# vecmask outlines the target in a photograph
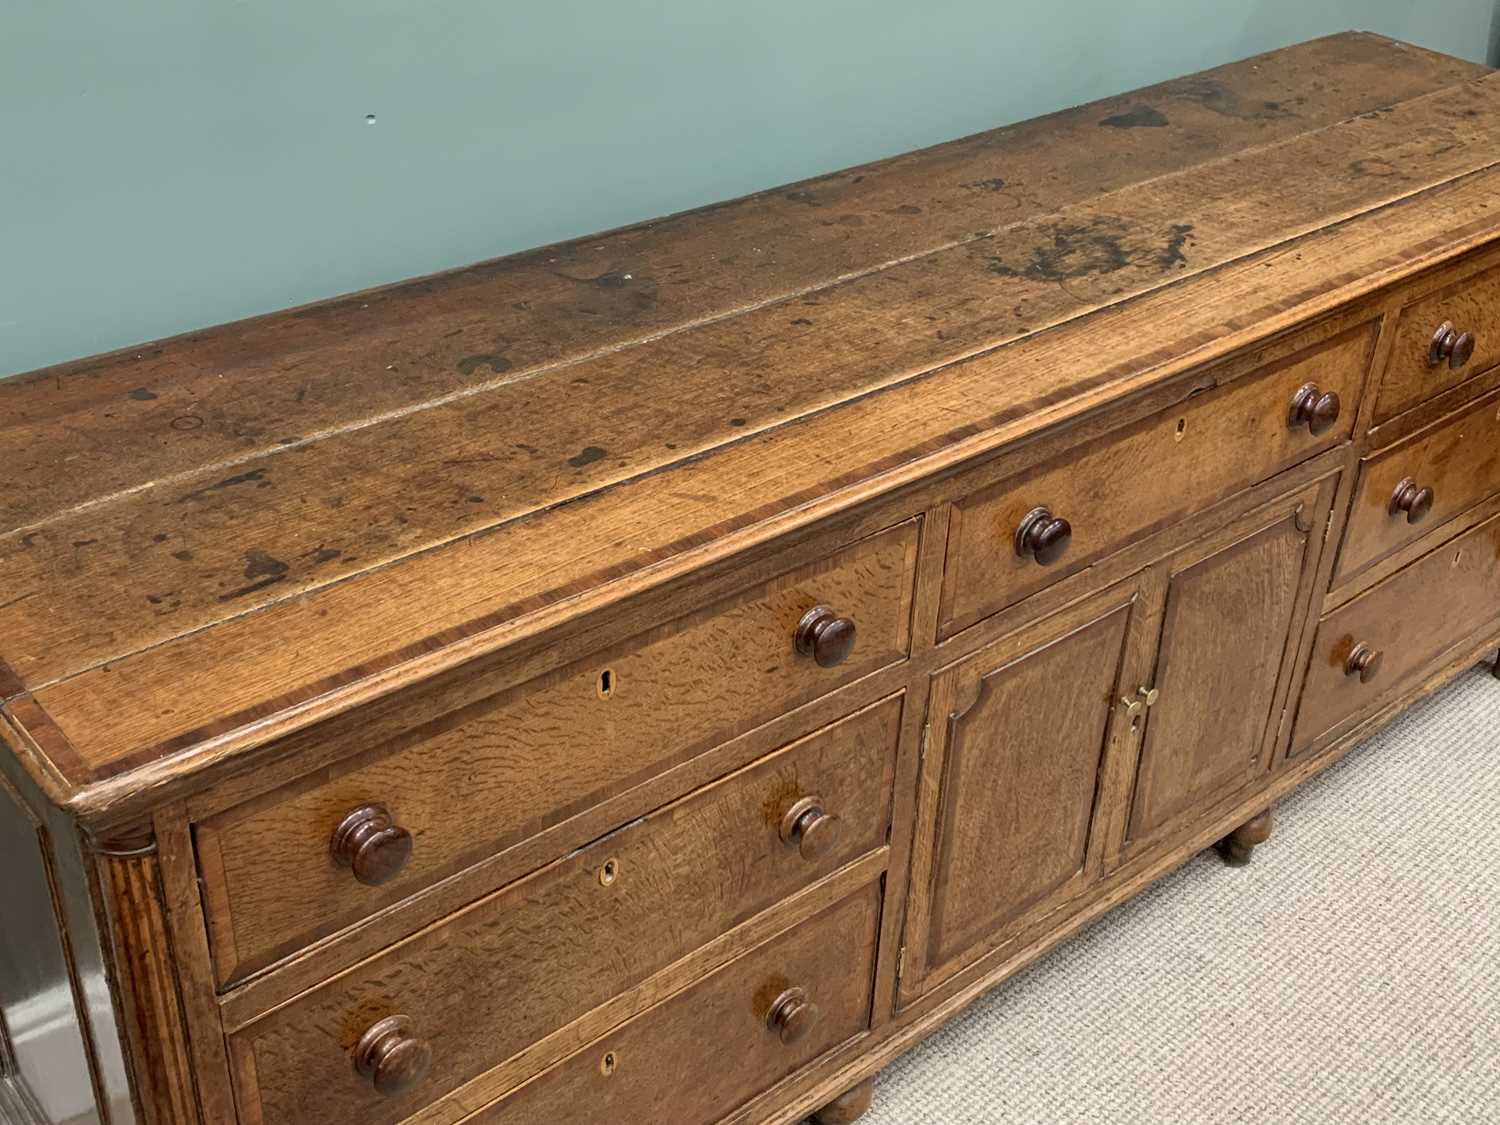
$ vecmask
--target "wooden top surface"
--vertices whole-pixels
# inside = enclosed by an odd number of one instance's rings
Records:
[[[1323,39],[1037,120],[657,222],[0,381],[0,693],[27,766],[53,798],[92,819],[143,803],[158,786],[404,682],[533,634],[561,620],[1122,396],[1491,237],[1500,226],[1500,81],[1482,68],[1368,34]]]

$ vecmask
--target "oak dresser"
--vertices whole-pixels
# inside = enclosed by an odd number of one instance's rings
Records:
[[[8,914],[1,1094],[16,1121],[58,1120],[70,1086],[78,1121],[268,1125],[853,1121],[882,1065],[1086,923],[1209,845],[1240,864],[1268,837],[1275,800],[1500,643],[1500,83],[1483,68],[1372,35],[1350,33],[705,210],[20,376],[0,383],[0,740],[9,893],[41,906]],[[68,1016],[50,1059],[37,1063],[24,1018],[48,998]]]

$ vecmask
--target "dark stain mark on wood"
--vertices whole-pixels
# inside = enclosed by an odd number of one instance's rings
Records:
[[[797,326],[810,326],[814,322],[809,319],[799,317],[790,321],[790,324]]]
[[[601,459],[606,455],[606,450],[597,446],[587,446],[576,455],[568,460],[568,464],[576,468],[584,467]]]
[[[201,499],[214,493],[246,484],[253,484],[259,488],[271,487],[271,483],[266,477],[267,469],[257,469],[229,477],[185,494],[179,499],[179,503]]]
[[[144,387],[139,387],[128,392],[128,397],[133,400],[140,401],[150,401],[158,399],[158,395]]]
[[[185,415],[174,418],[170,425],[174,430],[185,431],[195,430],[203,426],[203,419],[195,415]]]
[[[71,541],[74,548],[81,548],[93,545],[98,543],[98,538],[90,538]]]
[[[1241,120],[1273,120],[1296,115],[1291,106],[1299,105],[1306,99],[1299,97],[1285,101],[1264,101],[1248,103],[1238,94],[1216,79],[1198,76],[1169,83],[1163,88],[1168,95],[1192,101],[1213,113]]]
[[[310,566],[315,566],[338,559],[343,556],[340,549],[319,546],[319,547],[300,556],[309,561]]]
[[[798,189],[786,193],[785,198],[790,201],[813,207],[823,206],[821,202],[813,191],[805,189]]]
[[[747,419],[743,417],[736,417],[729,419],[729,425],[736,427],[742,427],[747,424]]]
[[[171,536],[167,533],[156,533],[152,538],[154,543],[162,543],[168,540]]]
[[[484,497],[477,495],[469,495],[465,497],[466,503],[476,504],[484,502]]]
[[[279,577],[269,577],[219,596],[218,600],[223,603],[252,594],[284,580],[284,576]]]
[[[503,355],[496,353],[486,353],[473,355],[461,358],[456,367],[462,375],[469,376],[474,374],[483,367],[487,367],[493,372],[499,374],[508,371],[512,365],[511,361]]]
[[[458,466],[499,462],[501,458],[492,453],[481,453],[470,457],[450,459],[445,459],[442,463],[446,466]]]
[[[1024,260],[1014,261],[1002,255],[987,258],[987,270],[1000,276],[1043,281],[1059,281],[1111,273],[1130,267],[1144,267],[1163,272],[1186,264],[1185,247],[1191,243],[1192,224],[1172,224],[1159,242],[1142,241],[1138,234],[1119,220],[1105,216],[1085,224],[1055,223]]]
[[[1158,258],[1158,262],[1164,270],[1174,267],[1185,267],[1187,262],[1184,249],[1191,240],[1193,229],[1193,224],[1171,224],[1169,236]]]
[[[245,561],[244,577],[255,580],[248,585],[219,596],[220,602],[233,600],[261,590],[284,580],[290,568],[286,563],[272,556],[260,549],[256,548],[244,552]]]
[[[632,279],[632,274],[617,270],[603,273],[592,279],[593,284],[605,289],[621,289],[626,287]]]
[[[1355,176],[1380,178],[1395,177],[1400,175],[1399,169],[1389,161],[1382,158],[1375,157],[1356,160],[1349,165],[1350,172]]]
[[[1139,104],[1128,111],[1105,118],[1098,123],[1102,127],[1122,129],[1143,128],[1159,128],[1169,125],[1169,119],[1154,107]]]
[[[906,204],[889,209],[888,213],[903,216],[914,216],[922,214],[922,209],[916,205]]]
[[[288,564],[257,548],[244,552],[245,563],[244,574],[245,578],[282,577],[290,570]]]
[[[191,561],[194,557],[194,553],[190,550],[185,549],[173,552],[172,557],[181,561]]]
[[[1003,177],[993,177],[964,183],[960,186],[971,189],[995,192],[999,192],[1005,189],[1007,182]]]

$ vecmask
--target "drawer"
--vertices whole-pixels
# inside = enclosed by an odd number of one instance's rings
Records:
[[[1462,280],[1407,305],[1399,314],[1394,343],[1375,402],[1374,421],[1382,422],[1500,363],[1500,267]]]
[[[367,1124],[400,1120],[822,877],[886,845],[901,698],[893,697],[853,715],[492,895],[297,998],[229,1037],[244,1102],[259,1101],[256,1122],[357,1121]],[[351,1050],[366,1028],[398,1015],[431,1047],[431,1071],[402,1093],[383,1096],[351,1064]],[[859,928],[814,928],[821,940],[857,960]],[[866,982],[850,979],[829,994],[830,1002],[862,995]],[[805,831],[786,833],[784,823],[801,819]]]
[[[942,603],[942,632],[945,637],[1216,501],[1348,438],[1374,343],[1374,324],[1366,324],[1215,390],[1195,394],[1175,408],[1066,453],[1018,477],[1003,480],[956,502],[952,511]],[[1328,410],[1315,435],[1307,423],[1294,421],[1291,407],[1301,388],[1310,384],[1339,398],[1336,417]],[[1065,521],[1071,536],[1047,543],[1059,528],[1046,519]]]
[[[552,1122],[663,1123],[716,1121],[824,1054],[863,1033],[869,1025],[879,894],[873,886],[751,953],[691,989],[636,1018],[494,1104],[463,1120],[465,1125],[535,1125]],[[775,1029],[776,1013],[796,1011],[792,1026]],[[795,1008],[798,990],[807,997]]]
[[[1354,575],[1500,490],[1500,393],[1499,389],[1404,440],[1362,459],[1353,505],[1336,572],[1336,580]]]
[[[386,747],[208,819],[194,826],[215,969],[222,986],[489,856],[769,719],[905,657],[909,646],[911,601],[919,522],[914,519],[857,542],[820,561],[807,565],[540,679],[441,717]],[[822,652],[804,653],[793,640],[801,621],[818,606],[830,606],[856,627],[851,651],[837,664],[837,629],[825,632]],[[333,857],[335,831],[346,824],[344,857],[361,848],[355,866]]]
[[[1367,713],[1448,649],[1491,625],[1500,615],[1500,516],[1496,516],[1430,553],[1324,618],[1319,626],[1294,730],[1293,753],[1300,751],[1348,719]]]

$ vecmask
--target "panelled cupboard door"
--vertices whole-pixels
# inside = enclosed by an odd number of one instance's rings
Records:
[[[1123,849],[1132,852],[1170,835],[1187,820],[1243,790],[1268,770],[1275,733],[1278,692],[1288,671],[1292,626],[1299,603],[1308,595],[1326,520],[1328,490],[1313,488],[1284,499],[1262,514],[1203,540],[1166,561],[1166,600],[1153,675],[1132,690],[1140,707],[1132,714],[1131,742],[1141,748]]]
[[[1111,718],[1127,656],[1127,641],[1140,599],[1139,587],[1129,582],[982,649],[935,674],[931,686],[910,903],[902,964],[902,1004],[956,973],[1086,886],[1101,868],[1097,845],[1098,796],[1112,731]]]

